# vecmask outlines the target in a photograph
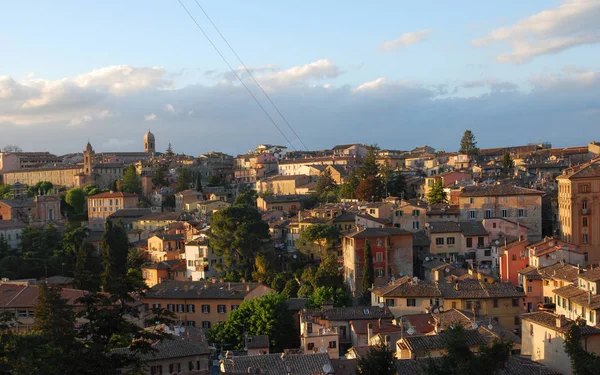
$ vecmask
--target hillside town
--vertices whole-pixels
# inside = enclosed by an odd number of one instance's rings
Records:
[[[321,375],[370,374],[439,374],[439,368],[469,366],[473,374],[591,374],[600,372],[600,229],[600,142],[558,149],[546,142],[478,149],[475,133],[456,134],[457,151],[438,150],[422,144],[410,150],[383,149],[374,144],[341,144],[325,150],[289,150],[283,145],[260,144],[241,156],[212,151],[195,156],[178,153],[176,143],[161,151],[151,130],[141,136],[144,148],[127,152],[96,151],[91,141],[82,141],[81,153],[28,152],[14,145],[0,149],[0,344],[2,373],[44,373],[46,366],[56,373],[74,373],[213,374]],[[76,365],[59,358],[81,358]]]

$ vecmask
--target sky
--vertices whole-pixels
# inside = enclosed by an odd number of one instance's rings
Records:
[[[176,152],[197,155],[210,151],[243,153],[261,143],[280,144],[292,149],[326,149],[338,144],[358,142],[405,150],[426,144],[448,151],[457,150],[463,130],[472,129],[481,148],[549,141],[556,147],[579,146],[600,138],[600,0],[531,0],[379,1],[369,4],[363,1],[229,1],[179,0],[109,0],[98,2],[29,0],[3,3],[0,27],[0,147],[13,143],[29,151],[48,151],[58,154],[82,151],[88,139],[97,151],[142,151],[144,133],[150,130],[156,135],[158,151],[165,151],[170,142]],[[276,124],[261,109],[188,15],[188,10]],[[202,7],[285,118],[281,117],[203,13]]]

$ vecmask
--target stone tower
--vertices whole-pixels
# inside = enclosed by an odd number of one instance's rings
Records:
[[[149,131],[145,134],[144,139],[144,152],[152,155],[155,154],[156,150],[155,145],[155,136]]]
[[[90,143],[88,141],[86,148],[84,152],[84,174],[87,176],[91,176],[92,170],[92,165],[94,161],[94,157],[95,153]]]

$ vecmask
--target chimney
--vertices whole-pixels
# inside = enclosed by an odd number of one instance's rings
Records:
[[[460,289],[459,284],[459,282],[456,282],[455,285],[455,290],[458,291]]]
[[[566,317],[565,316],[561,314],[562,315],[557,316],[556,320],[556,324],[557,328],[561,328],[565,326],[567,322],[568,322]]]
[[[189,288],[189,285],[185,284],[184,287],[184,291],[187,292],[188,292]]]
[[[229,281],[227,284],[228,291],[231,291],[231,284]]]
[[[369,344],[370,345],[371,338],[373,337],[373,325],[372,323],[368,323],[368,341],[367,341]]]
[[[251,289],[250,284],[247,284],[246,287],[246,292],[250,292]]]

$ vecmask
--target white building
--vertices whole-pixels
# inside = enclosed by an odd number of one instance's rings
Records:
[[[19,245],[22,231],[27,227],[24,223],[6,220],[0,220],[0,238],[4,238],[8,244],[11,249],[16,249]]]
[[[218,272],[215,268],[215,265],[219,263],[223,263],[222,257],[215,255],[213,250],[209,245],[209,239],[203,236],[189,242],[185,244],[186,273],[188,280],[194,281],[205,280],[217,276]]]

